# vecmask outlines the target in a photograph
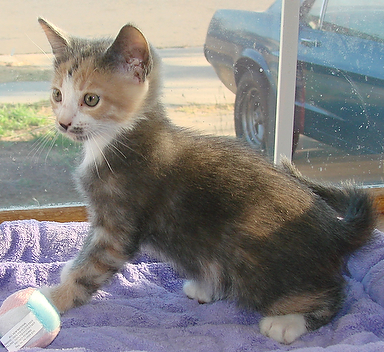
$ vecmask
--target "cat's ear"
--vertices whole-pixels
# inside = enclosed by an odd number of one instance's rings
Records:
[[[118,35],[107,51],[106,56],[110,58],[119,64],[125,66],[130,70],[134,70],[134,75],[140,81],[144,81],[151,69],[152,63],[150,48],[149,44],[142,32],[133,25],[128,24],[122,27]]]
[[[38,21],[42,27],[45,33],[52,48],[53,53],[56,58],[60,58],[64,56],[68,51],[69,44],[69,40],[65,33],[55,26],[42,18],[38,18]]]

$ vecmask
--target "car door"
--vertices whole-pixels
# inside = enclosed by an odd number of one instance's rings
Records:
[[[384,5],[376,0],[366,0],[363,5],[359,0],[315,0],[307,14],[302,19],[300,27],[298,57],[302,67],[305,85],[305,113],[304,134],[331,145],[351,151],[378,153],[383,152],[384,126],[384,27],[381,23],[381,17],[384,12]]]

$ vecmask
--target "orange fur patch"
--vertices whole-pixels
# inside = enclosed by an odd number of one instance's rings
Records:
[[[61,64],[57,70],[53,82],[53,87],[60,89],[63,85],[64,80],[69,77],[68,72],[73,72],[70,78],[77,99],[79,112],[90,116],[96,120],[103,120],[107,119],[121,124],[130,123],[129,119],[133,117],[138,111],[144,101],[148,88],[148,82],[139,83],[134,78],[133,73],[129,71],[123,72],[118,71],[112,72],[101,70],[97,68],[92,58],[88,58],[83,60],[77,69],[72,70],[74,63],[70,60]],[[84,103],[84,96],[88,93],[97,94],[100,98],[99,104],[91,108]],[[52,100],[53,106],[61,104]]]
[[[315,311],[322,308],[324,302],[327,298],[326,293],[322,292],[317,293],[311,293],[305,294],[295,295],[284,297],[275,302],[268,310],[268,315],[275,315],[298,314],[303,314]]]

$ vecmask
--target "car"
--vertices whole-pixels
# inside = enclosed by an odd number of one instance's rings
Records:
[[[300,133],[349,153],[383,153],[384,139],[384,2],[380,0],[303,0],[300,4],[297,70],[293,139],[293,151],[296,147]],[[222,9],[215,12],[210,22],[204,47],[205,56],[225,86],[236,94],[234,113],[236,135],[246,140],[252,147],[270,155],[273,150],[278,71],[280,28],[282,1],[277,0],[265,12],[258,12]]]

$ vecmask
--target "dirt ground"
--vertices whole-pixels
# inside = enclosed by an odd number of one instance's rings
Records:
[[[0,173],[0,180],[1,184],[0,191],[0,208],[6,208],[33,205],[38,206],[58,203],[77,202],[81,200],[75,190],[71,176],[76,160],[67,155],[63,159],[63,151],[58,147],[53,148],[48,155],[48,150],[40,151],[40,155],[34,155],[34,142],[23,142],[9,143],[1,144],[0,161],[1,168]]]

